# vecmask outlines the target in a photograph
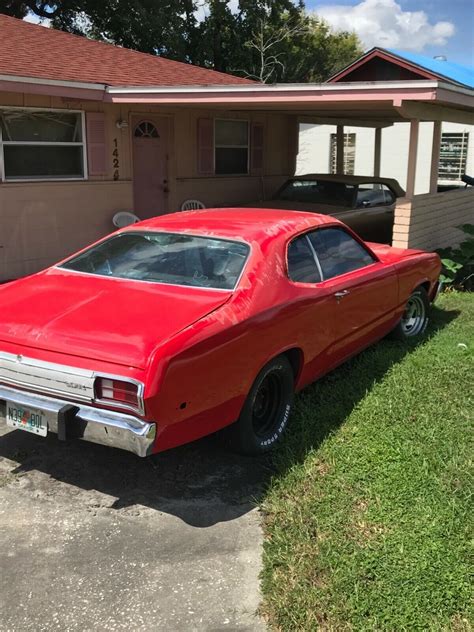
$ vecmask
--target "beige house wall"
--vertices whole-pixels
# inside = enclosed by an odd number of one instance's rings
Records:
[[[455,227],[467,223],[474,223],[474,187],[440,193],[417,195],[410,200],[406,199],[399,200],[396,207],[393,234],[393,245],[402,248],[417,248],[429,250],[458,245],[464,238],[463,232]]]
[[[106,113],[108,158],[106,175],[76,181],[0,182],[0,281],[17,277],[37,271],[68,255],[84,245],[113,231],[112,218],[117,211],[133,209],[132,120],[139,118],[167,117],[169,122],[168,172],[169,180],[169,191],[166,208],[156,208],[156,214],[178,210],[185,199],[194,198],[201,199],[206,206],[239,205],[272,195],[288,176],[294,173],[296,153],[296,123],[293,117],[281,114],[184,108],[166,108],[148,105],[122,105],[70,100],[54,97],[15,93],[0,93],[0,106],[34,107],[79,110],[86,112],[102,112]],[[231,118],[265,123],[264,167],[262,175],[201,177],[197,170],[197,120],[202,117]],[[115,140],[117,145],[119,164],[119,180],[113,181]],[[129,127],[118,129],[117,121],[126,121]]]

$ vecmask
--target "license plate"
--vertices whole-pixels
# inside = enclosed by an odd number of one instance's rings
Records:
[[[6,420],[7,426],[36,434],[42,436],[46,436],[48,430],[46,416],[44,412],[38,409],[31,408],[27,408],[15,403],[7,401],[6,404]]]

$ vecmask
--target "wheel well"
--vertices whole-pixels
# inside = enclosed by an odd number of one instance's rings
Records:
[[[422,287],[428,294],[430,290],[430,282],[428,281],[426,281],[422,283],[417,287]]]
[[[291,348],[286,351],[282,354],[288,359],[292,368],[295,382],[295,384],[300,374],[301,369],[303,361],[303,351],[299,348]]]

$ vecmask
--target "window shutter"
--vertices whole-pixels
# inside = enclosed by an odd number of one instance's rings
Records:
[[[263,172],[264,142],[264,125],[261,123],[253,123],[251,129],[251,172],[258,175]]]
[[[88,174],[91,176],[105,175],[107,171],[106,144],[106,129],[105,114],[100,112],[87,112],[86,117],[87,143],[88,163]]]
[[[198,120],[197,142],[198,140],[198,173],[201,175],[214,175],[214,124],[213,119],[207,118],[202,118]]]

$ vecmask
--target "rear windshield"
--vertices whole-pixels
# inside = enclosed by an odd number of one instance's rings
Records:
[[[280,189],[276,196],[276,199],[292,202],[332,205],[340,207],[352,207],[355,191],[355,186],[341,182],[327,180],[307,179],[290,180]]]
[[[62,264],[61,268],[103,276],[160,283],[221,289],[233,289],[239,279],[249,252],[249,245],[240,242],[183,234],[148,232],[126,232],[110,238]]]

